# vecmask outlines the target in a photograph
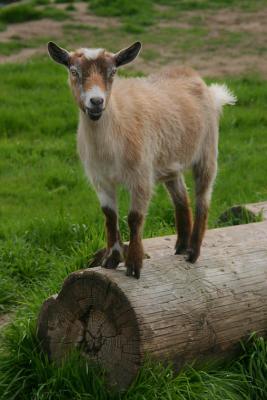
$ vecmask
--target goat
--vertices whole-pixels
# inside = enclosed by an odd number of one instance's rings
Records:
[[[141,49],[141,43],[137,42],[130,46],[114,54],[102,49],[90,49],[84,48],[70,52],[49,41],[48,52],[53,60],[66,66],[69,71],[69,83],[75,99],[80,109],[77,138],[79,154],[87,174],[97,193],[106,220],[107,248],[99,252],[95,259],[105,268],[116,268],[121,261],[125,260],[127,275],[139,278],[144,256],[142,241],[142,228],[155,182],[163,181],[174,204],[177,234],[175,254],[187,254],[187,260],[193,264],[198,258],[208,216],[208,210],[217,167],[218,129],[220,113],[224,104],[234,104],[236,99],[225,85],[212,84],[209,88],[194,70],[184,67],[171,67],[144,78],[114,78],[117,68],[134,60]],[[131,203],[128,219],[130,234],[130,241],[127,251],[120,238],[116,200],[116,187],[123,184],[129,191],[131,196]],[[195,181],[196,203],[194,225],[186,188],[182,174],[187,168],[192,168]]]

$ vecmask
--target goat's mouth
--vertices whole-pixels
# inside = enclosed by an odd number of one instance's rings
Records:
[[[95,121],[99,120],[102,115],[103,109],[98,110],[92,109],[87,108],[86,111],[87,114],[91,120]]]

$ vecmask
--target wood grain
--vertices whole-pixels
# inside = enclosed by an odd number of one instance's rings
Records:
[[[46,300],[41,309],[38,322],[38,336],[42,342],[44,349],[53,360],[60,360],[74,347],[79,348],[83,355],[100,363],[107,371],[109,382],[125,389],[136,375],[147,353],[153,358],[163,361],[172,361],[178,368],[186,362],[199,357],[219,356],[231,352],[240,340],[255,331],[265,336],[267,332],[267,221],[250,224],[210,230],[206,234],[200,258],[195,265],[187,263],[183,256],[173,255],[176,235],[144,240],[145,249],[151,259],[145,260],[140,280],[127,277],[123,265],[116,270],[107,270],[100,267],[74,272],[65,281],[59,294]]]

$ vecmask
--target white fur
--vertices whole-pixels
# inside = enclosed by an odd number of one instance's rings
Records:
[[[117,240],[114,245],[111,247],[106,255],[104,260],[103,261],[103,265],[107,259],[111,256],[114,250],[117,250],[120,254],[122,258],[123,256],[123,248],[119,242]]]
[[[91,101],[90,103],[91,98],[97,97],[101,97],[104,100],[103,107],[105,106],[106,94],[99,86],[95,85],[91,88],[91,89],[85,92],[84,95],[85,99],[84,100],[86,107],[90,107],[89,108],[92,106]]]
[[[223,85],[214,83],[209,88],[209,89],[212,94],[216,107],[219,112],[221,112],[223,106],[227,104],[232,105],[236,104],[237,99],[227,86],[224,83]]]
[[[115,250],[117,250],[122,256],[123,252],[123,249],[120,243],[118,242],[120,241],[116,241],[114,245],[113,245],[111,249],[111,253]]]
[[[102,207],[108,207],[117,213],[116,200],[116,188],[121,184],[130,192],[131,200],[130,210],[135,211],[144,217],[146,213],[155,182],[159,180],[164,181],[176,206],[179,204],[188,214],[188,223],[191,223],[186,188],[181,174],[188,168],[193,168],[196,190],[196,216],[194,228],[200,238],[200,245],[205,227],[205,223],[217,167],[217,154],[219,127],[219,114],[224,104],[234,104],[237,100],[225,85],[212,84],[209,88],[196,72],[188,68],[172,68],[146,78],[115,79],[112,88],[105,99],[106,107],[100,119],[96,121],[90,120],[90,116],[80,111],[78,134],[78,150],[88,176],[96,190]],[[97,86],[93,86],[86,94],[86,100],[90,102],[91,97],[103,96],[102,90]],[[117,241],[112,248],[117,250],[121,247]]]
[[[168,181],[173,180],[190,167],[194,167],[200,176],[196,179],[197,202],[201,208],[204,204],[208,205],[214,180],[216,174],[218,133],[218,127],[219,123],[218,114],[223,104],[234,104],[235,98],[223,85],[214,85],[207,87],[194,71],[179,69],[146,78],[140,78],[116,79],[113,84],[112,91],[102,116],[98,122],[91,121],[89,117],[81,111],[80,116],[78,134],[78,149],[87,174],[99,195],[101,205],[116,210],[116,202],[112,194],[120,184],[129,190],[131,197],[131,209],[145,215],[155,182],[159,180]],[[185,192],[184,184],[176,187],[178,192]]]
[[[113,196],[109,195],[106,191],[100,191],[96,194],[98,194],[99,202],[100,200],[101,207],[107,207],[111,209],[116,212],[117,210],[115,197],[114,199]]]
[[[116,250],[121,251],[121,246],[119,242],[117,240],[113,246],[112,245],[112,250]]]
[[[82,50],[85,57],[89,60],[93,60],[97,59],[99,55],[103,52],[103,50],[102,48],[92,49],[86,48],[82,48],[84,49],[80,49]]]

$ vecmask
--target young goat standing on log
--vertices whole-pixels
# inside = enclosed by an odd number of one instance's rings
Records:
[[[136,42],[131,46],[114,54],[102,49],[81,49],[70,53],[50,41],[48,47],[49,53],[53,60],[66,66],[69,71],[69,81],[72,92],[80,110],[78,133],[78,150],[87,174],[97,193],[106,219],[107,241],[107,248],[98,254],[99,263],[105,268],[115,268],[124,257],[128,276],[139,278],[144,255],[142,243],[142,228],[154,185],[158,181],[164,182],[175,206],[176,224],[178,234],[175,254],[187,253],[187,261],[194,263],[198,258],[207,220],[213,183],[216,176],[219,116],[224,104],[235,104],[235,98],[225,86],[214,84],[208,87],[195,71],[190,69],[173,67],[145,78],[114,79],[117,68],[134,60],[141,49],[141,42]],[[131,204],[128,220],[130,232],[130,243],[125,255],[119,231],[116,198],[116,187],[123,184],[131,193]],[[192,168],[196,187],[196,203],[195,218],[193,226],[191,211],[182,173],[188,168]]]

